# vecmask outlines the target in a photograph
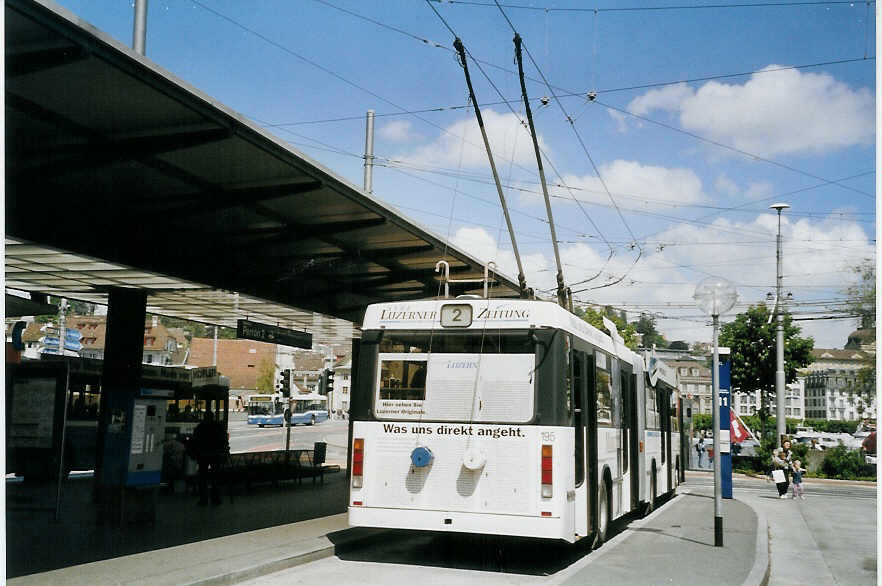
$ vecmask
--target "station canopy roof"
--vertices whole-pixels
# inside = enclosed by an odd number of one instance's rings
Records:
[[[317,342],[338,342],[353,335],[368,303],[434,297],[441,291],[435,262],[447,259],[452,279],[481,279],[484,264],[438,237],[264,130],[55,4],[32,0],[9,0],[5,3],[6,115],[5,287],[105,304],[110,287],[133,287],[148,291],[147,312],[231,327],[241,318],[313,332]],[[511,278],[496,274],[492,297],[517,297],[519,288]],[[481,292],[481,283],[453,288],[452,293]]]

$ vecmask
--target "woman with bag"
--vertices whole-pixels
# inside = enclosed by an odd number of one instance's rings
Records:
[[[779,498],[783,499],[787,497],[788,485],[789,483],[785,474],[785,470],[789,467],[789,463],[786,458],[783,448],[776,448],[773,453],[772,458],[772,476],[778,490]]]

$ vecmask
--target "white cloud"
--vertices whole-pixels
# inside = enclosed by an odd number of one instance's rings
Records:
[[[605,252],[581,243],[560,247],[566,283],[571,285],[579,300],[628,308],[633,319],[642,311],[653,311],[665,316],[684,317],[676,320],[659,319],[658,327],[670,340],[711,341],[709,322],[693,304],[692,296],[697,283],[709,274],[723,276],[734,283],[738,291],[740,304],[735,311],[744,311],[747,304],[760,302],[775,288],[777,215],[765,212],[748,221],[737,222],[721,219],[704,226],[680,225],[660,234],[653,240],[665,244],[663,250],[646,245],[645,254],[635,266],[633,253],[620,251],[609,261]],[[836,299],[855,277],[850,268],[865,258],[874,258],[874,245],[858,223],[840,221],[832,215],[822,220],[782,218],[782,233],[784,237],[784,290],[792,291],[796,302]],[[483,228],[463,227],[452,237],[455,244],[483,260],[495,260],[501,271],[513,277],[518,273],[511,250],[501,248],[495,238]],[[556,269],[550,248],[546,251],[533,251],[523,257],[528,286],[538,290],[553,291],[556,286]],[[800,321],[804,334],[813,336],[818,347],[842,347],[855,325],[851,320]],[[586,283],[574,284],[596,276],[599,270],[601,275]],[[623,275],[627,275],[619,284],[611,284]],[[733,318],[734,313],[722,318],[727,321]]]
[[[645,209],[666,208],[668,203],[691,204],[705,201],[706,197],[702,190],[702,182],[694,172],[689,169],[644,165],[635,161],[616,160],[611,163],[600,167],[600,175],[612,194],[623,207],[641,207]],[[607,195],[599,178],[591,175],[579,176],[568,175],[564,177],[565,184],[573,188],[573,195],[580,200],[594,202],[606,205],[610,203]],[[566,189],[554,188],[554,193],[568,199],[570,195]]]
[[[774,190],[773,186],[770,182],[762,181],[757,182],[750,182],[747,187],[744,194],[746,198],[751,200],[763,198],[767,198],[774,194]]]
[[[412,140],[418,136],[412,132],[412,122],[404,120],[391,121],[381,126],[379,130],[379,136],[385,139],[396,142],[402,142]]]
[[[655,109],[674,111],[679,110],[684,101],[694,96],[694,90],[684,83],[674,85],[666,86],[662,88],[650,90],[643,95],[633,99],[629,104],[627,109],[636,114],[645,116]]]
[[[408,153],[399,154],[393,158],[413,164],[446,167],[460,167],[489,169],[489,163],[480,130],[474,117],[467,117],[445,128],[446,132],[434,141]],[[513,159],[515,163],[524,165],[535,164],[535,156],[529,131],[521,125],[516,116],[511,113],[499,114],[490,108],[482,111],[483,119],[494,158],[498,165]],[[538,141],[543,152],[550,155],[549,148],[540,134]]]
[[[499,243],[484,228],[474,227],[461,227],[451,238],[452,243],[480,260],[485,262],[492,261],[496,263],[498,270],[512,278],[517,279],[517,263],[511,250],[500,248]],[[541,253],[529,254],[522,254],[521,262],[524,268],[528,286],[535,288],[547,288],[553,286],[555,282],[556,269],[551,266],[548,259]]]
[[[717,179],[715,183],[715,187],[717,191],[730,196],[737,194],[739,191],[738,185],[730,178],[726,174],[721,174]]]
[[[872,144],[875,134],[875,115],[874,96],[868,88],[854,89],[825,73],[804,73],[797,70],[782,70],[755,74],[742,85],[711,81],[694,90],[683,84],[652,90],[632,100],[627,109],[643,116],[655,110],[668,111],[679,115],[681,125],[687,130],[754,154],[765,156],[820,153],[852,146]],[[766,70],[779,69],[778,65],[769,65]]]

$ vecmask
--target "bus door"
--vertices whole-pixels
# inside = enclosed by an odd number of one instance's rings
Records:
[[[670,398],[670,390],[665,386],[659,383],[657,397],[660,420],[661,448],[661,457],[663,466],[667,462],[665,475],[667,480],[665,491],[668,491],[672,485],[672,479],[671,470],[674,464],[670,461],[671,449],[670,443],[671,437]]]
[[[585,447],[586,457],[588,486],[587,495],[587,504],[590,515],[590,526],[595,535],[598,530],[599,508],[598,494],[599,486],[598,454],[597,441],[598,430],[597,417],[596,362],[596,355],[588,354],[585,372],[586,384],[585,420],[586,424],[586,443]]]
[[[636,393],[636,374],[623,373],[622,381],[623,397],[623,421],[627,420],[627,437],[623,439],[626,451],[626,459],[630,461],[626,470],[630,470],[630,510],[636,510],[639,504],[639,483],[640,479],[639,470],[638,427],[638,409]]]
[[[572,351],[573,399],[574,453],[574,485],[577,491],[586,491],[590,494],[590,480],[586,482],[587,459],[586,441],[587,429],[587,411],[585,407],[587,403],[586,372],[591,366],[592,357],[588,356],[583,351],[576,350]],[[586,536],[589,530],[588,519],[590,508],[590,502],[585,499],[576,501],[575,508],[575,533],[581,536]]]
[[[669,465],[668,470],[668,491],[674,487],[673,479],[676,472],[676,463],[673,457],[673,433],[679,429],[677,425],[677,406],[674,402],[676,398],[674,391],[672,389],[667,393],[668,415],[667,419],[668,423],[667,431],[668,435],[668,440],[667,444]]]
[[[687,432],[684,426],[684,401],[678,392],[677,397],[677,418],[680,441],[680,462],[678,483],[685,483],[685,471],[690,453],[691,446],[689,444],[689,440],[690,436]]]

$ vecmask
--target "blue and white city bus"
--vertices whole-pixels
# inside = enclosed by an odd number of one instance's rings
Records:
[[[247,409],[248,414],[247,423],[261,427],[268,426],[283,426],[285,422],[285,409],[291,409],[291,417],[290,421],[292,425],[300,424],[311,425],[328,420],[327,397],[315,393],[296,395],[289,398],[285,397],[280,393],[272,394],[256,394],[248,396]]]
[[[271,394],[254,394],[248,396],[246,407],[248,415],[247,422],[250,425],[257,425],[261,427],[268,425],[283,425],[284,420],[285,401],[280,392]]]
[[[327,396],[314,393],[309,394],[299,395],[292,397],[291,418],[292,425],[297,424],[312,425],[326,421],[329,416],[327,404]]]
[[[662,457],[648,458],[647,411],[647,391],[643,358],[628,349],[617,335],[613,339],[551,301],[459,298],[371,305],[365,313],[351,407],[352,435],[348,513],[350,525],[549,538],[573,542],[586,538],[599,545],[604,541],[610,521],[634,511],[649,511],[660,491],[672,491],[673,483],[658,484]],[[661,417],[655,400],[653,418]]]

